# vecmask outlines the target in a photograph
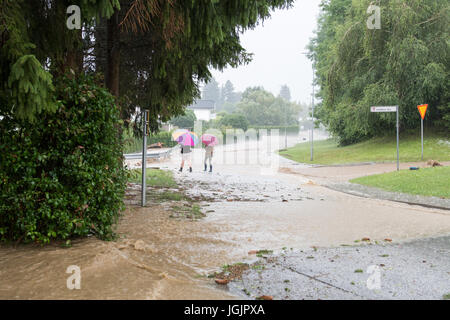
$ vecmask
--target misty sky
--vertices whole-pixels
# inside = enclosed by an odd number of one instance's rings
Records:
[[[223,72],[212,70],[213,77],[222,85],[229,79],[237,91],[243,91],[250,86],[261,86],[278,96],[281,85],[286,84],[290,87],[292,100],[308,103],[311,101],[312,85],[312,65],[310,60],[300,52],[305,52],[310,39],[317,27],[317,18],[319,14],[319,5],[322,0],[297,0],[292,8],[288,10],[278,10],[272,13],[272,17],[253,30],[249,30],[241,36],[241,42],[244,48],[254,54],[253,61],[249,64],[235,69],[227,68]]]

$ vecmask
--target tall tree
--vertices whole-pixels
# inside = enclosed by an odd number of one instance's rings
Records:
[[[290,101],[291,99],[291,95],[289,87],[287,85],[283,85],[280,90],[279,96],[287,101]]]
[[[433,0],[387,0],[380,3],[382,23],[381,29],[371,29],[367,27],[368,14],[367,9],[374,1],[326,0],[321,3],[322,10],[317,34],[310,44],[311,54],[316,66],[317,80],[320,87],[319,95],[323,101],[317,108],[317,116],[343,144],[350,144],[394,129],[395,120],[390,114],[370,114],[369,107],[373,105],[399,105],[401,128],[415,128],[420,125],[416,105],[428,102],[432,110],[425,120],[436,128],[450,128],[450,92],[450,82],[449,63],[450,57],[449,28],[450,8],[447,1]]]
[[[184,106],[188,105],[196,98],[200,97],[199,84],[212,78],[208,68],[212,67],[220,70],[227,66],[235,67],[241,64],[249,62],[251,57],[240,44],[240,32],[256,27],[258,21],[268,18],[272,9],[289,7],[293,1],[287,0],[245,1],[241,0],[215,1],[195,0],[190,2],[154,0],[121,0],[121,10],[119,14],[121,60],[120,64],[119,97],[126,100],[127,115],[138,106],[150,110],[152,130],[157,130],[160,121],[167,121],[173,116],[183,113]],[[99,62],[103,61],[103,66],[98,69],[107,70],[108,59],[104,58],[106,54],[103,42],[99,44]],[[107,39],[107,35],[98,38]]]
[[[107,24],[107,58],[106,73],[105,78],[107,87],[113,95],[117,97],[119,96],[120,70],[120,41],[119,16],[119,12],[115,11],[113,15],[108,19]]]
[[[206,83],[203,89],[202,94],[202,99],[215,101],[216,105],[219,102],[220,98],[220,90],[218,82],[216,81],[214,77],[212,77],[208,83]]]
[[[234,100],[234,94],[235,94],[234,90],[234,86],[230,80],[227,80],[222,91],[223,98],[224,102],[233,102]]]
[[[261,87],[254,87],[252,88],[247,88],[243,95],[242,101],[237,106],[237,112],[244,115],[249,121],[250,125],[263,126],[281,126],[297,124],[298,115],[301,107],[298,104],[292,103],[280,97],[276,97],[271,93],[265,90]]]
[[[227,66],[235,67],[249,61],[251,57],[240,44],[240,34],[244,31],[253,28],[261,21],[269,17],[271,10],[290,7],[293,0],[226,0],[217,1],[195,0],[187,2],[176,0],[47,0],[24,1],[0,0],[0,25],[1,43],[0,52],[2,67],[0,74],[3,81],[0,96],[10,101],[6,104],[15,113],[31,117],[41,110],[57,108],[52,93],[52,76],[58,76],[69,71],[84,72],[86,58],[89,54],[89,71],[104,72],[107,86],[118,98],[123,109],[122,115],[129,115],[138,106],[150,110],[152,130],[157,130],[159,123],[183,112],[184,107],[200,96],[199,83],[208,81],[211,76],[209,68],[223,69]],[[72,4],[80,6],[82,22],[84,32],[95,34],[95,50],[86,50],[84,45],[92,39],[84,37],[80,30],[70,30],[66,28],[66,8]]]
[[[0,77],[1,81],[0,88],[0,109],[3,116],[5,115],[33,120],[37,114],[45,110],[56,110],[57,106],[54,96],[52,78],[66,73],[81,72],[83,61],[81,30],[69,30],[66,25],[67,16],[66,11],[70,5],[78,5],[81,9],[81,18],[83,25],[91,24],[93,18],[102,16],[109,17],[119,5],[118,0],[93,1],[79,0],[37,0],[33,1],[15,0],[0,0]]]
[[[234,88],[234,86],[231,81],[227,80],[221,91],[221,105],[220,110],[223,110],[228,112],[231,113],[235,111],[237,104],[241,99],[242,97],[242,93],[240,92],[236,92]]]

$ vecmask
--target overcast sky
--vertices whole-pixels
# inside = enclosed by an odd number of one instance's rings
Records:
[[[293,8],[286,10],[278,10],[272,13],[272,17],[253,30],[249,30],[241,36],[241,42],[244,48],[254,54],[253,61],[249,64],[235,69],[227,68],[223,72],[212,70],[213,77],[222,85],[229,79],[237,91],[243,91],[250,86],[262,86],[277,96],[282,85],[287,84],[291,91],[292,100],[310,103],[312,90],[312,65],[310,60],[300,52],[304,52],[317,27],[317,19],[321,0],[297,0]]]

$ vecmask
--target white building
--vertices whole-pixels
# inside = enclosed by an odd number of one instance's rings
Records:
[[[197,100],[191,105],[187,107],[188,109],[193,110],[194,113],[198,121],[199,120],[210,121],[210,120],[215,118],[216,114],[215,113],[215,102],[212,100]]]

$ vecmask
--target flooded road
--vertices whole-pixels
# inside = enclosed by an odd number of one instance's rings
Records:
[[[166,204],[148,203],[146,209],[130,205],[117,225],[118,241],[105,242],[92,238],[74,241],[71,249],[53,245],[42,247],[20,245],[15,248],[8,246],[0,246],[0,299],[224,299],[243,298],[234,296],[206,276],[226,264],[253,261],[248,251],[263,249],[278,251],[288,247],[298,249],[319,246],[331,247],[351,243],[366,236],[375,241],[389,238],[396,242],[435,235],[450,234],[450,211],[430,209],[380,200],[361,198],[333,191],[321,186],[312,178],[295,172],[299,168],[308,168],[274,155],[272,146],[258,154],[273,161],[258,163],[255,159],[257,152],[250,152],[254,146],[242,144],[230,148],[216,147],[212,173],[203,172],[203,150],[194,150],[194,172],[177,172],[181,156],[176,152],[169,161],[150,165],[173,171],[179,186],[191,197],[203,196],[212,200],[201,203],[206,217],[196,221],[171,218]],[[79,266],[81,271],[81,290],[69,290],[66,285],[69,275],[65,270],[72,265]],[[289,145],[297,143],[301,137],[289,137]]]
[[[214,240],[213,235],[219,230],[212,226],[207,226],[191,221],[179,221],[169,218],[169,214],[160,206],[146,208],[128,208],[120,222],[117,231],[121,238],[113,242],[104,242],[93,238],[74,241],[72,248],[64,248],[54,245],[45,247],[21,246],[14,248],[4,246],[0,248],[0,299],[220,299],[228,299],[232,298],[226,291],[220,290],[202,275],[202,271],[212,270],[224,264],[228,245],[226,240]],[[66,283],[70,275],[65,270],[72,265],[79,266],[81,271],[81,290],[68,290]]]

